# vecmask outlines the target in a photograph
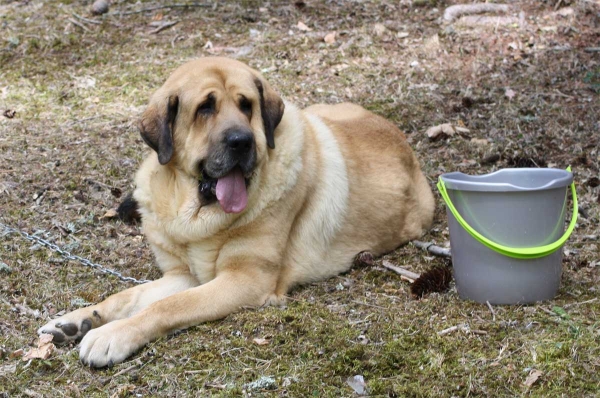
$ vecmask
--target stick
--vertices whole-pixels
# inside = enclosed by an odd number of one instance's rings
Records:
[[[463,15],[468,14],[477,14],[489,12],[500,13],[507,13],[510,9],[509,5],[504,4],[482,3],[478,4],[461,4],[448,7],[444,12],[443,20],[450,22]]]
[[[584,304],[588,304],[594,302],[598,300],[597,296],[596,298],[591,299],[586,301],[567,304],[564,305],[563,308],[569,308],[573,306],[583,305]]]
[[[591,53],[596,52],[600,52],[600,47],[588,47],[583,49],[585,50],[583,51]]]
[[[442,336],[453,332],[458,330],[459,328],[463,330],[467,329],[466,328],[466,326],[462,324],[460,325],[458,325],[450,327],[446,329],[442,330],[437,333],[440,336]]]
[[[85,31],[89,31],[89,30],[86,26],[79,22],[73,19],[69,18],[68,21],[84,30]]]
[[[386,268],[391,270],[401,275],[411,279],[414,280],[418,279],[421,275],[407,270],[403,268],[397,266],[386,260],[383,260],[382,265]]]
[[[149,32],[149,33],[154,34],[156,34],[160,32],[173,26],[179,22],[180,21],[171,21],[173,22],[168,22],[163,24],[157,28]]]
[[[493,321],[497,320],[496,319],[495,312],[492,306],[489,301],[486,301],[486,303],[491,312],[493,317]]]
[[[411,243],[416,247],[429,252],[432,254],[439,256],[446,257],[451,257],[451,250],[434,245],[432,242],[412,241]]]
[[[129,15],[146,12],[164,9],[179,8],[204,7],[209,8],[207,7],[212,7],[212,4],[200,3],[191,3],[187,4],[174,4],[170,5],[160,6],[145,8],[139,10],[124,12],[117,12],[109,15]]]
[[[129,367],[118,372],[111,376],[111,378],[116,378],[116,377],[131,371],[132,370],[136,368],[137,368],[138,365],[137,364]]]
[[[78,19],[84,22],[93,24],[100,25],[102,24],[102,22],[85,18],[73,12],[71,14]]]

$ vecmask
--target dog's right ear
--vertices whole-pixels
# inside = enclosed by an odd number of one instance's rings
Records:
[[[159,161],[161,165],[165,165],[171,160],[174,151],[172,134],[175,126],[175,121],[177,114],[179,101],[177,96],[170,96],[164,101],[151,103],[143,114],[139,124],[140,134],[147,145],[157,152]]]

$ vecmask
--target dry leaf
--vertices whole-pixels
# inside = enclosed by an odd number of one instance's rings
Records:
[[[313,30],[307,26],[307,25],[300,21],[299,21],[297,25],[295,26],[301,31],[303,31],[308,32]]]
[[[447,123],[440,125],[443,133],[449,136],[450,136],[454,135],[455,131],[451,124]]]
[[[376,23],[374,27],[374,33],[378,36],[382,36],[387,30],[387,29],[383,24],[379,23]]]
[[[254,338],[253,341],[256,344],[260,346],[264,345],[268,345],[270,342],[270,340],[263,338]]]
[[[448,136],[453,136],[455,133],[455,129],[448,123],[443,124],[431,127],[426,131],[426,135],[432,140],[433,140]]]
[[[41,334],[38,341],[38,348],[33,348],[25,354],[22,358],[25,361],[36,358],[43,359],[48,359],[54,351],[55,347],[52,341],[54,336],[50,334]]]
[[[512,100],[515,96],[516,94],[512,89],[508,88],[507,88],[505,92],[505,96],[510,100]]]
[[[538,379],[543,375],[542,371],[536,369],[532,369],[529,375],[526,379],[524,383],[527,387],[530,387],[537,382]]]
[[[16,363],[12,362],[14,363],[4,364],[6,365],[0,365],[0,377],[3,377],[16,372]]]
[[[19,349],[14,351],[9,355],[10,360],[11,359],[15,358],[20,357],[23,355],[24,351],[23,349]]]
[[[469,134],[470,132],[470,130],[464,127],[456,126],[454,126],[454,129],[457,133],[462,134]]]
[[[471,143],[477,146],[485,146],[489,144],[489,143],[486,139],[472,138],[471,141]]]
[[[100,218],[103,219],[112,219],[117,217],[118,215],[116,209],[110,209]]]
[[[335,43],[336,32],[335,31],[328,34],[324,37],[324,42],[328,44],[332,44]]]

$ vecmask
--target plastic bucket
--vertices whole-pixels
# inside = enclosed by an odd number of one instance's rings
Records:
[[[454,277],[460,297],[482,303],[503,304],[522,304],[551,299],[555,296],[559,288],[562,269],[562,247],[574,229],[577,218],[577,199],[571,170],[550,169],[518,168],[501,170],[481,176],[471,176],[458,172],[444,174],[440,176],[437,186],[447,206]],[[569,227],[564,232],[564,224],[567,207],[567,193],[570,185],[573,198],[573,214]]]

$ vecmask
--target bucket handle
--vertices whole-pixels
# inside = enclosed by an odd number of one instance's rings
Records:
[[[437,187],[448,208],[458,222],[472,237],[485,246],[496,252],[509,257],[520,259],[533,259],[547,256],[562,247],[573,231],[575,227],[578,215],[578,204],[574,181],[570,186],[573,200],[573,214],[569,225],[563,236],[553,243],[547,245],[530,248],[513,248],[501,245],[486,238],[469,225],[459,213],[451,201],[442,178],[438,179]],[[572,171],[569,165],[567,171]]]

